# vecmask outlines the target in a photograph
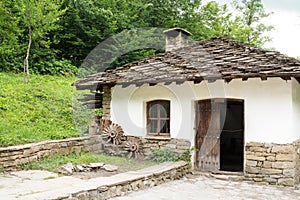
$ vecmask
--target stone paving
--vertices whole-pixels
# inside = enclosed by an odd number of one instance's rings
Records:
[[[221,175],[218,176],[219,179],[213,178],[206,174],[189,175],[181,179],[166,183],[152,188],[129,193],[128,195],[120,197],[112,198],[112,200],[150,200],[154,199],[161,200],[199,200],[260,200],[300,200],[300,189],[285,188],[276,186],[271,186],[257,185],[241,181],[231,181],[232,177]],[[89,185],[94,186],[104,184],[108,184],[109,180],[108,177],[103,177],[92,179],[87,181],[68,176],[59,177],[57,174],[49,172],[33,170],[35,171],[26,171],[14,172],[7,174],[0,174],[0,200],[18,199],[27,200],[38,199],[54,199],[70,190],[69,192],[82,190]],[[127,176],[132,178],[133,174],[124,174],[113,179],[121,180],[119,179],[126,180]],[[228,180],[220,180],[220,178],[226,179]]]
[[[160,185],[146,190],[142,190],[137,192],[131,193],[126,196],[113,198],[112,200],[150,200],[154,199],[159,200],[179,200],[183,199],[188,200],[199,200],[197,199],[206,200],[272,200],[276,199],[281,200],[300,200],[300,190],[295,190],[291,188],[283,188],[276,186],[269,186],[257,185],[245,182],[238,181],[220,180],[206,176],[200,175],[194,175],[182,179]]]

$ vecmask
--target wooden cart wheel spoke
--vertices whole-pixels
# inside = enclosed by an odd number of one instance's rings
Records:
[[[139,139],[132,139],[128,140],[125,144],[124,149],[125,150],[128,152],[127,157],[128,158],[141,158],[143,154],[142,152],[142,148],[140,147],[142,147],[141,142]]]
[[[123,136],[123,130],[120,125],[112,123],[105,127],[103,130],[102,136],[106,138],[108,143],[112,142],[112,143],[117,145],[121,143],[121,139]]]

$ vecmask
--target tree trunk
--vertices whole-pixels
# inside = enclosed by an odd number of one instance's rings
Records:
[[[30,79],[29,66],[29,61],[30,51],[32,40],[32,30],[30,24],[28,27],[29,34],[29,38],[27,50],[25,59],[24,60],[24,77],[25,83],[28,83]]]

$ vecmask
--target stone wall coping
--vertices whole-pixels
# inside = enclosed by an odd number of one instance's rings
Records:
[[[138,180],[144,181],[154,177],[157,173],[161,174],[169,172],[171,170],[177,170],[182,169],[188,166],[187,162],[181,161],[176,162],[170,162],[164,163],[144,169],[136,171],[132,171],[119,174],[108,177],[101,177],[93,178],[88,180],[84,180],[78,179],[78,182],[67,186],[69,187],[60,188],[55,190],[39,193],[27,195],[21,198],[28,199],[45,199],[43,198],[52,199],[57,199],[55,200],[64,199],[69,199],[71,196],[76,197],[78,194],[95,191],[105,191],[112,187],[117,186],[125,186],[135,181],[140,181]],[[55,179],[52,180],[55,181]]]
[[[25,149],[29,149],[35,146],[43,145],[52,143],[53,145],[54,143],[69,142],[76,141],[89,139],[92,137],[90,136],[83,136],[81,137],[77,137],[65,139],[57,140],[47,140],[39,142],[23,144],[11,146],[4,147],[0,147],[0,152],[11,151]]]

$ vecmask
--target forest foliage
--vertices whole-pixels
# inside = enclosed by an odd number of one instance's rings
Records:
[[[233,0],[232,4],[235,11],[230,13],[227,5],[221,5],[214,1],[203,3],[199,0],[188,1],[184,0],[85,0],[27,0],[11,1],[0,1],[0,71],[23,72],[26,58],[28,58],[28,70],[34,73],[56,75],[66,75],[75,74],[85,58],[98,44],[120,33],[132,34],[129,30],[147,27],[167,28],[180,27],[192,32],[194,40],[202,40],[217,36],[226,36],[256,46],[261,46],[270,39],[263,34],[273,27],[262,24],[260,20],[270,15],[264,11],[261,0]],[[117,67],[125,63],[140,59],[164,50],[162,49],[138,49],[121,56],[113,62],[112,66],[104,67]]]

